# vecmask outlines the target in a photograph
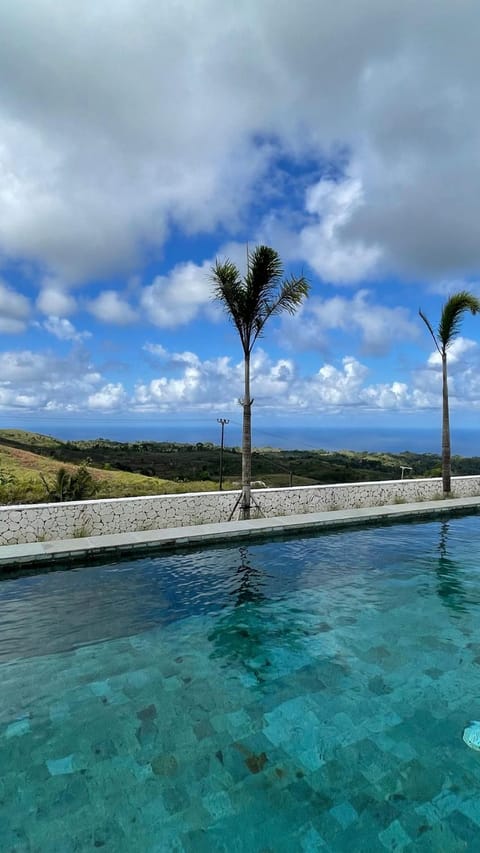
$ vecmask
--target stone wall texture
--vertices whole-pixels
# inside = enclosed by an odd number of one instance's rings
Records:
[[[224,491],[220,492],[195,493],[61,503],[7,506],[0,507],[0,544],[11,544],[168,528],[227,521],[238,497],[238,492]],[[421,501],[442,498],[442,479],[404,480],[311,486],[276,489],[259,489],[252,492],[263,516],[270,517]],[[480,476],[452,477],[452,497],[471,497],[480,495]],[[261,513],[253,511],[252,517]],[[238,518],[238,511],[233,517]]]

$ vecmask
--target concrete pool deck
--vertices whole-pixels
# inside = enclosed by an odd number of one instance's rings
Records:
[[[167,549],[194,547],[267,536],[309,533],[324,529],[331,529],[366,524],[419,519],[460,512],[477,511],[480,507],[480,496],[474,497],[446,499],[405,504],[398,504],[347,510],[334,510],[305,514],[253,519],[249,521],[233,521],[163,529],[0,546],[0,573],[25,568],[39,568],[54,564],[87,563],[92,560],[98,561]]]

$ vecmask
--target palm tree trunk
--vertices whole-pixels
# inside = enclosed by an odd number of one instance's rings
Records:
[[[442,389],[443,407],[442,430],[442,470],[443,492],[446,494],[451,492],[451,453],[450,436],[449,413],[448,387],[447,368],[447,358],[446,351],[442,350]]]
[[[242,454],[242,488],[241,511],[241,518],[246,519],[250,519],[251,497],[251,408],[252,402],[250,396],[250,353],[245,353],[244,360],[244,397],[242,402],[243,408]]]

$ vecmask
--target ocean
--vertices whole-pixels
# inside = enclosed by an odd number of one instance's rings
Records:
[[[441,428],[411,428],[405,429],[365,427],[350,428],[344,427],[287,426],[254,424],[252,431],[253,446],[303,450],[313,449],[371,451],[432,453],[441,454]],[[190,443],[205,442],[220,444],[220,426],[215,420],[204,422],[185,422],[181,425],[163,421],[159,417],[158,422],[130,423],[125,421],[104,423],[74,423],[70,420],[57,423],[49,422],[16,424],[16,427],[51,435],[64,440],[92,439],[101,437],[124,442],[147,441],[169,441]],[[464,456],[480,456],[480,429],[451,429],[452,454]],[[224,442],[226,447],[239,447],[241,443],[241,423],[231,422],[225,426]],[[1,426],[12,429],[15,424],[9,423]]]

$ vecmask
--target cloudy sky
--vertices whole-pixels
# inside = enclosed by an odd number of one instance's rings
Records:
[[[252,387],[257,423],[428,426],[439,423],[440,366],[417,310],[421,306],[435,326],[446,295],[464,287],[480,296],[480,123],[479,55],[480,7],[477,0],[341,0],[247,0],[236,4],[218,0],[103,0],[99,2],[0,0],[0,424],[56,431],[84,424],[104,435],[110,423],[141,427],[149,423],[215,422],[217,416],[241,420],[242,366],[238,337],[213,299],[209,271],[216,258],[229,257],[243,267],[247,244],[266,243],[279,250],[288,272],[304,272],[312,284],[310,297],[296,317],[272,321],[255,350]],[[450,356],[452,419],[457,426],[475,426],[480,406],[480,320],[468,316]]]

